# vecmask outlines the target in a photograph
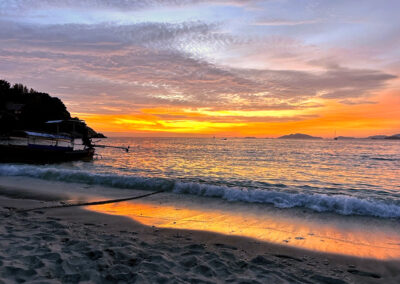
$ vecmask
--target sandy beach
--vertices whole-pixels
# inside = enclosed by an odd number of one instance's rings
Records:
[[[202,283],[400,284],[400,16],[400,0],[291,0],[0,0],[0,284],[27,283]]]
[[[8,195],[0,198],[1,229],[0,238],[0,283],[28,282],[33,283],[75,283],[79,282],[118,283],[134,282],[141,283],[400,283],[400,261],[393,260],[388,261],[321,253],[268,243],[253,239],[201,231],[169,229],[143,225],[129,218],[103,214],[86,210],[81,207],[36,210],[28,212],[18,212],[18,210],[41,207],[51,204],[60,204],[55,195],[51,197],[38,194],[35,198],[15,195],[11,199],[9,193],[14,190],[1,187],[1,193]]]

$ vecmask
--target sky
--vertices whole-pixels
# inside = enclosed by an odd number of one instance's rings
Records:
[[[304,133],[328,138],[334,135],[361,137],[379,134],[400,134],[400,16],[400,0],[215,0],[6,0],[0,0],[0,78],[13,83],[23,83],[29,87],[61,98],[73,116],[86,120],[89,126],[110,136],[204,136],[239,137],[243,136],[272,137],[293,133]]]

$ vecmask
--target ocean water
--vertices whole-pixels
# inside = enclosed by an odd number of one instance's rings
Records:
[[[233,202],[264,204],[281,208],[307,208],[315,212],[329,212],[342,215],[357,215],[382,218],[400,218],[400,142],[380,140],[291,140],[269,139],[230,139],[226,140],[206,138],[111,138],[98,142],[102,144],[130,146],[130,152],[126,154],[123,150],[107,148],[97,150],[98,155],[93,162],[73,162],[51,165],[0,164],[0,176],[21,176],[56,181],[103,185],[116,188],[156,190],[165,190],[177,194],[199,195],[214,198],[220,198]]]

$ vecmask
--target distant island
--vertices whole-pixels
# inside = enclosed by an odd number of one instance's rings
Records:
[[[321,137],[317,137],[305,134],[299,133],[295,133],[297,134],[291,134],[278,137],[278,139],[324,139]],[[400,140],[400,134],[397,134],[389,136],[385,135],[380,135],[370,136],[362,139],[384,140]],[[356,139],[358,138],[347,136],[339,136],[334,138],[336,139],[334,140],[349,140]]]
[[[394,135],[386,137],[384,138],[387,139],[400,140],[400,134],[395,134],[397,135]]]
[[[285,135],[278,138],[279,139],[323,139],[322,137],[318,137],[312,136],[305,134],[297,133],[295,134]]]
[[[21,84],[14,84],[13,86],[8,82],[4,80],[0,80],[0,136],[6,136],[13,132],[20,130],[30,130],[47,132],[51,131],[51,125],[45,123],[49,121],[69,121],[80,120],[77,117],[73,118],[62,101],[58,97],[53,97],[46,93],[38,92]],[[74,131],[83,133],[82,131],[87,132],[89,138],[105,138],[105,136],[84,125],[82,129],[74,129]],[[66,129],[59,129],[65,132],[72,132]]]
[[[368,139],[384,139],[388,136],[384,135],[373,135],[375,136],[370,136],[366,138]]]
[[[380,135],[370,136],[366,139],[376,139],[374,140],[383,139],[396,140],[400,140],[400,134],[397,134],[389,136],[385,135]]]

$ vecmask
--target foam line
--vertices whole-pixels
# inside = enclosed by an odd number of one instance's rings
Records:
[[[316,193],[286,192],[275,187],[271,187],[271,189],[252,189],[192,182],[185,182],[163,178],[156,178],[127,175],[103,174],[91,173],[80,170],[61,169],[54,167],[42,167],[27,165],[19,165],[5,164],[0,166],[0,176],[23,176],[54,181],[68,182],[101,185],[118,188],[123,188],[170,191],[179,194],[189,194],[208,197],[220,198],[234,202],[241,202],[271,204],[279,208],[286,208],[301,207],[310,209],[319,212],[332,212],[343,215],[352,215],[371,216],[385,218],[400,218],[400,206],[396,204],[372,199],[363,199],[351,196],[347,196],[342,194],[331,195]]]

